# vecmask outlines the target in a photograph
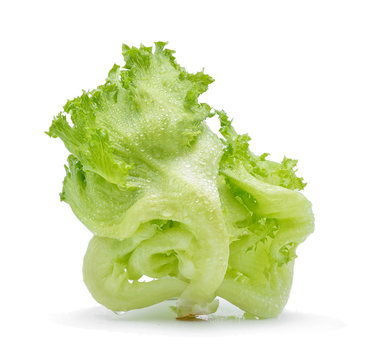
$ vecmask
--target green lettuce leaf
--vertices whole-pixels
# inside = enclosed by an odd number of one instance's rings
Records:
[[[296,176],[294,168],[297,161],[285,158],[280,164],[266,160],[266,154],[257,156],[250,152],[248,146],[249,136],[237,135],[224,112],[217,112],[221,122],[221,131],[226,145],[220,166],[220,173],[224,180],[221,181],[221,196],[228,230],[231,235],[230,254],[226,276],[217,294],[246,311],[249,315],[264,318],[276,316],[282,311],[288,299],[291,288],[296,247],[314,230],[314,218],[310,202],[300,193],[293,190],[305,188],[304,180]]]

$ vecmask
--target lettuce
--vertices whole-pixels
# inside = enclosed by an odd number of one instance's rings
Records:
[[[267,318],[278,315],[286,304],[291,286],[296,247],[313,231],[314,220],[310,202],[299,192],[306,184],[295,173],[296,161],[286,158],[280,163],[269,161],[266,154],[258,156],[249,151],[247,135],[238,135],[225,112],[216,110],[197,100],[214,80],[202,71],[192,75],[177,64],[172,51],[165,48],[166,43],[156,42],[155,48],[142,46],[138,48],[123,46],[124,66],[114,65],[103,85],[67,102],[62,111],[55,117],[47,135],[61,138],[69,152],[61,199],[69,204],[77,217],[94,235],[88,246],[83,268],[84,281],[92,295],[97,301],[113,311],[124,311],[149,306],[167,299],[178,298],[175,309],[178,318],[214,313],[218,306],[217,296],[224,298],[245,311],[249,317]],[[207,126],[206,119],[216,115],[220,119],[220,137]],[[143,276],[150,277],[152,281],[144,281]]]

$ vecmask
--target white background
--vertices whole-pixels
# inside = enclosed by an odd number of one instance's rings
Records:
[[[374,252],[373,219],[373,182],[374,48],[374,1],[234,1],[66,1],[3,1],[0,6],[1,53],[0,57],[1,101],[1,240],[0,244],[1,304],[0,325],[4,333],[1,337],[0,355],[1,359],[191,359],[222,358],[251,359],[323,359],[344,356],[360,359],[373,359],[373,256]],[[277,319],[262,321],[241,321],[219,317],[209,322],[176,322],[166,305],[134,312],[120,318],[95,303],[83,284],[81,272],[82,260],[91,235],[75,217],[68,206],[59,199],[67,152],[60,141],[49,139],[44,132],[67,99],[78,96],[82,89],[91,89],[102,83],[114,62],[121,64],[121,43],[149,45],[158,40],[169,41],[168,47],[176,50],[177,61],[191,72],[203,69],[217,80],[202,99],[217,108],[224,108],[234,120],[237,131],[250,133],[252,151],[271,153],[272,159],[279,160],[285,155],[299,159],[299,173],[309,182],[304,194],[313,202],[317,230],[299,248],[291,297],[284,313]],[[234,310],[226,305],[222,311],[228,313]]]

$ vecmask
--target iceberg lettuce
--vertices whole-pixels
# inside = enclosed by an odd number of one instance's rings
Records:
[[[249,317],[276,317],[286,305],[291,286],[296,247],[314,230],[314,219],[310,203],[299,191],[306,185],[295,173],[296,161],[285,158],[280,164],[269,160],[266,153],[258,157],[249,150],[247,135],[237,135],[227,114],[197,100],[214,80],[202,71],[192,75],[176,63],[173,52],[165,47],[167,43],[157,42],[155,48],[142,46],[138,48],[123,46],[124,66],[114,65],[103,85],[67,102],[62,111],[53,120],[47,135],[61,139],[70,153],[60,198],[69,204],[77,217],[94,235],[88,247],[83,266],[84,281],[92,295],[97,301],[113,311],[124,311],[149,306],[167,299],[178,298],[175,309],[178,318],[214,313],[218,305],[217,296],[224,298],[245,311]],[[220,137],[207,126],[206,119],[216,115],[220,119]],[[153,280],[142,281],[144,275]]]

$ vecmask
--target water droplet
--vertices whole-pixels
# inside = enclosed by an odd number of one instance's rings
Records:
[[[169,210],[163,210],[161,214],[162,216],[167,218],[172,216],[173,213]]]

